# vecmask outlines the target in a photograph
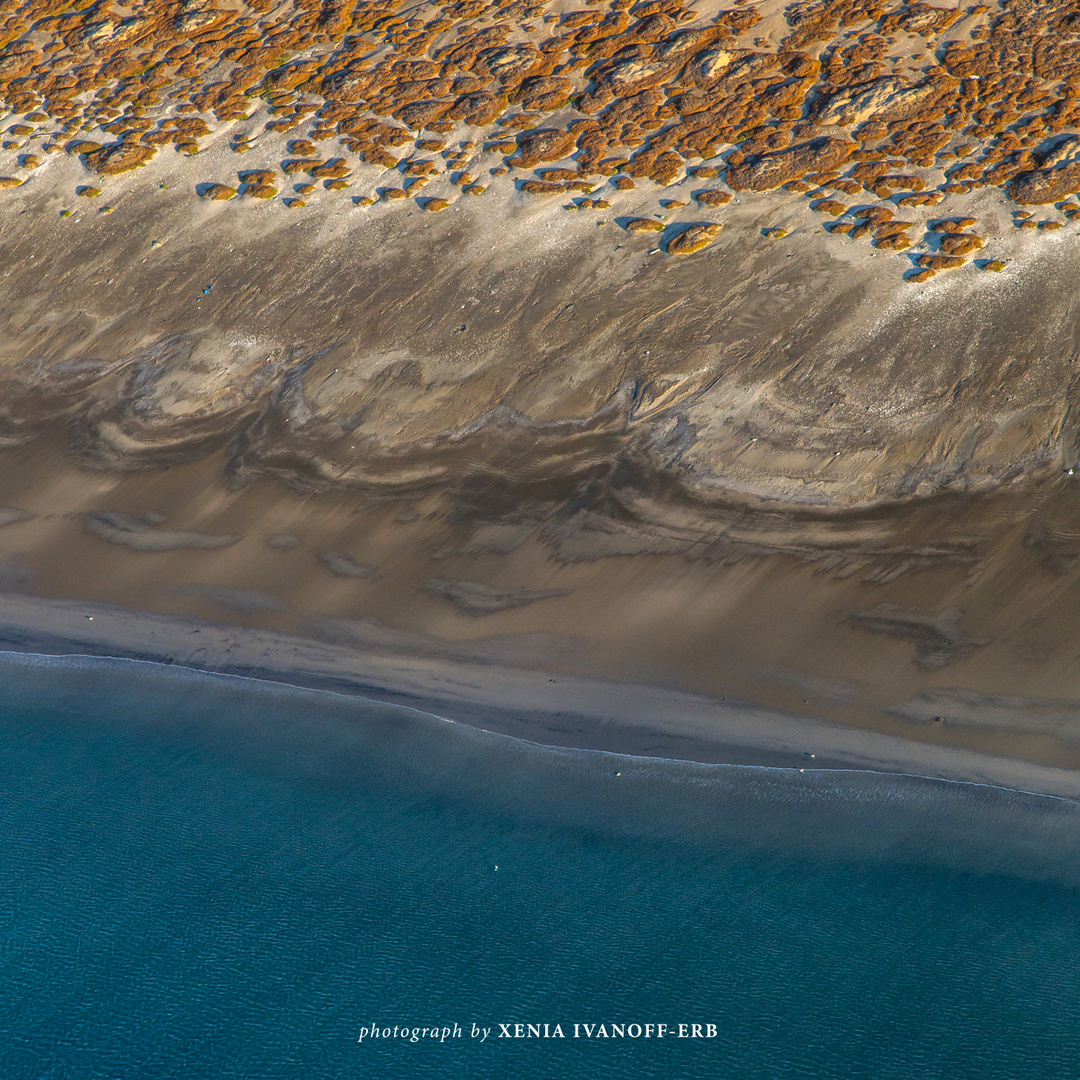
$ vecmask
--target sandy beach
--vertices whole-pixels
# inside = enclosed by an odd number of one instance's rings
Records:
[[[369,6],[323,19],[285,4],[51,19],[30,2],[0,67],[6,129],[0,144],[0,616],[8,648],[115,654],[396,695],[433,711],[545,741],[695,758],[887,768],[1069,793],[1080,764],[1076,363],[1080,129],[1066,93],[1071,26],[1003,4],[962,11],[926,5],[859,14],[854,23],[775,4],[616,4],[417,9],[409,17]],[[1000,41],[1038,40],[1051,51],[1014,56]]]
[[[453,720],[546,745],[602,750],[622,754],[783,768],[881,771],[992,785],[1080,799],[1080,772],[857,730],[739,702],[638,683],[625,683],[518,668],[461,654],[406,655],[376,641],[363,648],[339,646],[274,632],[138,613],[113,605],[38,600],[8,595],[0,612],[0,643],[5,651],[47,655],[124,657],[325,690],[405,705]]]
[[[1071,795],[1080,769],[1080,709],[1075,702],[1075,628],[1071,581],[1053,537],[1067,534],[1072,488],[1063,481],[1034,498],[1031,492],[883,513],[837,525],[848,541],[842,560],[830,557],[828,528],[773,517],[770,533],[788,548],[764,553],[753,521],[728,542],[725,558],[695,558],[682,549],[567,559],[550,540],[550,521],[461,521],[449,495],[375,503],[358,495],[297,492],[273,480],[230,486],[215,455],[164,471],[90,471],[66,448],[38,440],[2,453],[0,643],[6,649],[135,657],[379,696],[541,742],[692,759],[805,767],[858,767],[976,780]]]

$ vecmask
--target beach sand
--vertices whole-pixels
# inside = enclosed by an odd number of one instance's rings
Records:
[[[0,621],[6,648],[127,655],[383,694],[542,741],[717,760],[888,768],[1070,793],[1080,769],[1080,517],[1076,497],[1076,211],[1045,207],[1027,229],[1002,185],[961,185],[928,203],[859,186],[835,219],[813,189],[736,190],[719,206],[695,198],[704,181],[688,160],[667,183],[596,178],[606,207],[527,194],[488,135],[461,123],[447,142],[466,143],[487,186],[482,199],[461,193],[448,154],[421,199],[369,198],[418,162],[389,167],[348,154],[352,185],[269,199],[204,200],[199,190],[260,168],[279,173],[306,121],[283,131],[257,93],[239,118],[213,120],[193,149],[160,148],[137,170],[102,177],[40,117],[0,152],[21,183],[3,188],[0,308]],[[913,285],[915,263],[942,243],[935,221],[976,218],[986,257]],[[886,203],[909,220],[910,251],[849,236]],[[973,147],[945,151],[904,181],[938,186]],[[692,256],[671,253],[680,230],[714,220],[725,228]],[[791,28],[772,2],[754,49],[774,49]],[[976,16],[947,32],[975,41]],[[729,147],[710,177],[740,165]],[[652,233],[626,227],[645,214],[655,218]],[[451,203],[435,215],[423,209],[429,196]],[[186,108],[168,97],[150,112]]]
[[[116,606],[7,597],[0,618],[0,641],[8,651],[65,656],[120,656],[326,690],[403,705],[544,745],[601,750],[619,754],[782,768],[876,771],[990,785],[1074,799],[1080,798],[1080,772],[839,726],[743,703],[643,684],[561,675],[464,659],[460,656],[409,655],[382,648],[345,648],[276,632],[149,615]]]
[[[542,522],[517,526],[461,522],[448,495],[376,503],[352,493],[302,493],[270,480],[230,486],[218,455],[166,470],[121,473],[88,469],[59,444],[37,441],[4,452],[0,504],[20,509],[0,531],[0,647],[21,651],[126,656],[368,695],[544,743],[697,760],[798,767],[865,768],[991,783],[1070,796],[1080,795],[1080,706],[1076,706],[1074,585],[1032,537],[1039,521],[1066,531],[1072,487],[1058,481],[1034,501],[1031,492],[896,510],[864,525],[868,545],[852,574],[814,554],[744,552],[737,558],[701,559],[679,550],[566,560]],[[904,552],[933,527],[939,559]],[[476,544],[477,534],[502,537],[503,548]]]

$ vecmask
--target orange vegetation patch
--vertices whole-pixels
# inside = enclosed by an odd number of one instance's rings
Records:
[[[130,143],[120,143],[106,146],[83,155],[83,161],[92,170],[104,175],[116,175],[144,165],[153,157],[156,151],[153,147]]]
[[[977,218],[967,218],[945,219],[930,223],[930,228],[932,232],[943,234],[948,233],[960,233],[964,231],[977,223]]]
[[[967,261],[963,258],[947,255],[920,255],[917,259],[918,266],[936,271],[956,269],[964,265]]]
[[[975,234],[961,233],[947,233],[942,236],[939,244],[941,252],[947,255],[960,257],[968,254],[983,247],[983,239]]]
[[[443,147],[438,135],[471,126],[470,139],[509,155],[507,164],[522,169],[571,159],[582,183],[599,174],[669,184],[688,173],[704,180],[723,176],[732,190],[842,191],[853,200],[862,191],[912,207],[932,207],[946,197],[994,185],[1024,204],[1051,204],[1080,191],[1080,17],[1071,2],[1040,4],[1019,0],[962,9],[901,0],[794,0],[767,39],[753,36],[762,15],[748,3],[703,13],[671,0],[603,0],[566,13],[529,0],[435,0],[408,8],[402,0],[252,0],[227,4],[150,0],[124,5],[12,0],[0,8],[0,100],[13,117],[9,138],[29,138],[45,122],[62,128],[90,168],[110,175],[139,166],[166,144],[193,155],[216,125],[239,122],[265,106],[259,130],[295,133],[288,152],[319,167],[315,145],[334,139],[366,163],[390,170],[399,164],[391,148],[414,142],[429,153]]]
[[[520,190],[527,194],[537,196],[544,196],[562,194],[566,193],[568,189],[566,185],[562,183],[551,183],[543,181],[533,180],[524,182],[520,186]]]
[[[343,159],[335,159],[324,164],[313,167],[308,170],[310,176],[317,179],[341,179],[350,175],[352,170]]]
[[[632,218],[623,223],[623,228],[629,232],[662,232],[664,228],[663,222],[648,218]]]
[[[253,183],[246,186],[242,189],[241,194],[245,197],[265,200],[274,198],[278,193],[277,189],[272,185],[265,183]]]
[[[553,129],[546,129],[519,136],[517,143],[518,153],[513,160],[514,165],[521,168],[529,168],[543,162],[559,160],[573,151],[576,141],[572,133]]]
[[[821,137],[786,149],[767,154],[757,159],[741,162],[728,170],[727,181],[730,187],[737,190],[765,191],[774,189],[810,172],[832,168],[848,159],[856,145],[848,140],[831,137]]]
[[[198,192],[201,198],[216,201],[226,201],[235,197],[238,193],[237,189],[218,183],[211,183],[201,187]]]
[[[669,241],[666,251],[671,254],[691,254],[699,251],[711,244],[723,229],[723,225],[716,223],[702,223],[693,225],[678,234]]]

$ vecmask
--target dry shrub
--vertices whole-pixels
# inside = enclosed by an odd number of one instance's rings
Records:
[[[242,184],[255,185],[267,185],[273,183],[276,178],[276,173],[272,170],[246,170],[238,173],[238,178]]]
[[[920,267],[937,271],[957,269],[966,264],[966,260],[962,258],[948,255],[931,255],[927,254],[918,256],[917,262]]]
[[[156,154],[155,148],[133,143],[119,143],[106,146],[83,155],[83,162],[94,171],[104,175],[116,175],[144,165]]]
[[[553,183],[535,180],[523,182],[520,186],[520,190],[527,194],[537,196],[547,196],[566,193],[567,189],[566,185],[559,183]]]
[[[964,256],[983,247],[983,239],[975,234],[961,233],[948,233],[941,236],[940,249],[944,254],[951,256]]]
[[[668,254],[691,254],[701,250],[711,244],[723,229],[723,225],[718,223],[703,223],[694,225],[683,231],[671,239],[667,246]]]
[[[624,223],[623,228],[629,232],[662,232],[664,229],[664,223],[650,218],[632,218]]]
[[[201,198],[214,201],[226,201],[235,197],[238,193],[237,189],[220,183],[212,183],[205,186],[199,194]]]

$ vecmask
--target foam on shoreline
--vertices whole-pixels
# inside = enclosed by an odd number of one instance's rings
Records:
[[[662,687],[575,676],[455,659],[349,648],[274,631],[216,625],[195,620],[139,612],[118,606],[5,594],[0,612],[0,644],[7,653],[128,659],[337,693],[397,705],[540,745],[611,752],[632,757],[759,766],[790,770],[886,773],[974,784],[1080,800],[1080,775],[1071,770],[1052,768],[1016,759],[927,744],[755,706]]]

